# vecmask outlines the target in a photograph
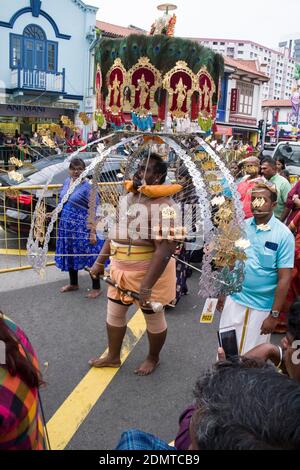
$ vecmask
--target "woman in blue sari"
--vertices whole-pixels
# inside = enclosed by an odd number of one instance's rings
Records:
[[[88,221],[89,201],[91,190],[91,185],[87,180],[83,180],[81,184],[75,189],[63,207],[60,217],[55,261],[58,268],[65,272],[69,272],[70,283],[60,289],[60,293],[75,291],[79,289],[78,280],[78,271],[82,270],[86,267],[91,267],[95,262],[104,242],[98,239],[95,231],[91,230],[87,227]],[[83,160],[79,158],[74,158],[70,164],[69,171],[70,175],[66,180],[61,191],[59,201],[61,201],[63,197],[67,192],[71,184],[73,184],[85,169],[85,164]],[[97,298],[100,294],[100,279],[92,279],[92,291],[86,296],[90,298]]]
[[[183,186],[183,189],[175,195],[174,199],[177,204],[180,204],[183,216],[185,216],[184,211],[188,205],[192,206],[192,219],[193,231],[197,232],[195,228],[196,216],[196,207],[199,202],[193,181],[188,171],[185,167],[179,167],[176,174],[177,183]],[[176,304],[178,303],[181,297],[188,294],[187,280],[192,274],[192,268],[187,265],[190,263],[193,252],[187,248],[187,242],[195,242],[195,239],[185,239],[183,244],[178,249],[176,253],[177,254],[176,269]],[[198,255],[200,250],[196,250]]]

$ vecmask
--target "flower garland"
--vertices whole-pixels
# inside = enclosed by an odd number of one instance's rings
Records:
[[[131,113],[132,119],[132,123],[138,130],[143,131],[151,131],[151,130],[153,126],[153,120],[152,115],[153,114],[149,113],[145,116],[141,116],[134,112]]]

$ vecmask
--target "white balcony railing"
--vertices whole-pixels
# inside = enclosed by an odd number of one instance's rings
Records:
[[[34,70],[16,69],[11,71],[11,83],[13,89],[24,89],[44,91],[51,92],[64,93],[65,83],[65,69],[60,73],[54,73],[42,71]]]

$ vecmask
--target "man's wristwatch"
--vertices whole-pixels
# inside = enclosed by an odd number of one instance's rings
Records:
[[[275,319],[278,319],[280,314],[280,312],[275,310],[271,310],[270,312],[270,316]]]

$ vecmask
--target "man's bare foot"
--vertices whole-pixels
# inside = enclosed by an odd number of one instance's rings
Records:
[[[158,367],[159,363],[159,360],[157,359],[146,358],[146,360],[141,364],[139,368],[134,371],[134,373],[140,376],[145,376],[149,375],[154,372],[154,370]]]
[[[87,295],[86,293],[86,298],[96,299],[98,297],[102,294],[102,291],[100,290],[96,290],[95,289],[91,290]]]
[[[79,288],[79,286],[67,285],[63,287],[60,290],[61,293],[65,293],[68,292],[77,291]]]
[[[119,368],[121,365],[121,363],[120,358],[112,358],[108,355],[102,358],[98,358],[89,360],[89,365],[92,367],[100,368],[105,367]]]

